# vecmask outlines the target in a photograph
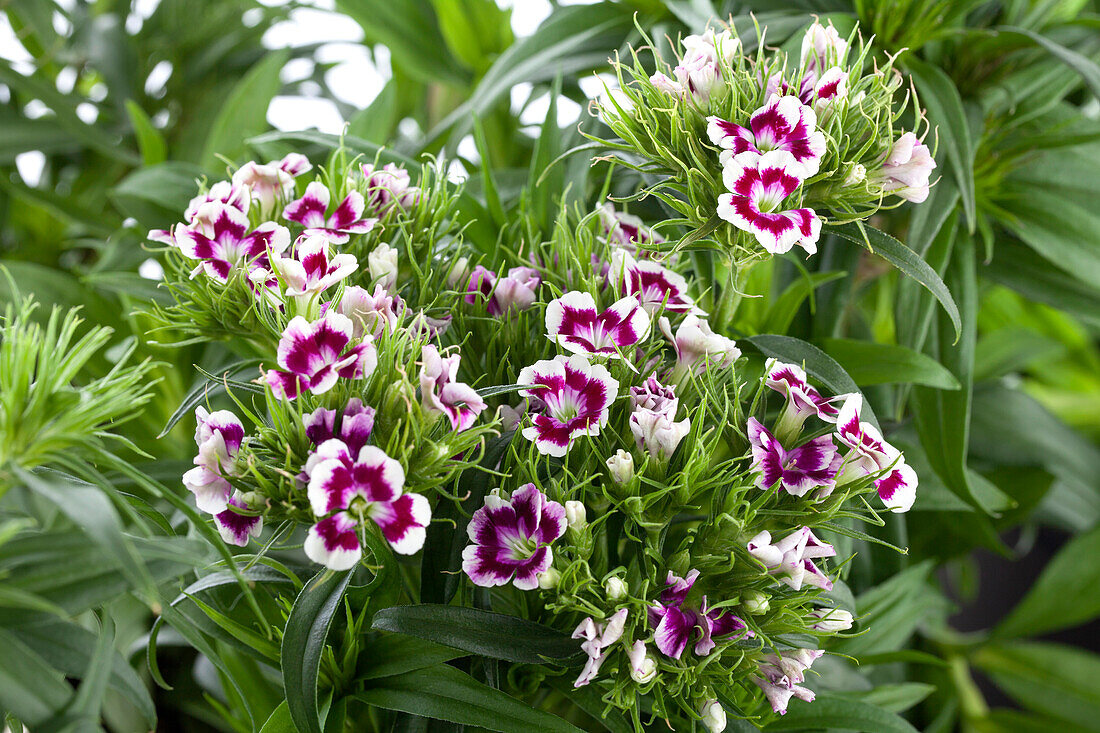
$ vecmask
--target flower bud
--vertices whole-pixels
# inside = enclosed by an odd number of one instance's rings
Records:
[[[581,531],[587,526],[586,511],[582,502],[574,500],[565,501],[565,512],[566,518],[569,528],[575,531]]]
[[[629,590],[628,585],[620,578],[616,576],[612,576],[605,581],[604,588],[606,594],[609,600],[616,601],[626,597]]]
[[[540,589],[549,590],[556,588],[561,580],[561,572],[552,567],[538,575],[538,585]]]
[[[712,733],[721,733],[727,726],[726,714],[721,704],[715,699],[704,700],[699,709],[702,721],[706,728]]]
[[[633,478],[635,473],[634,460],[632,454],[622,449],[618,449],[615,454],[606,460],[611,477],[615,484],[622,486],[630,482]]]
[[[368,268],[372,282],[379,284],[388,292],[393,292],[397,280],[398,270],[398,251],[386,243],[382,243],[368,254]]]
[[[750,590],[742,594],[741,599],[741,603],[742,607],[747,614],[758,615],[766,613],[769,609],[769,600],[768,596],[759,591]]]
[[[657,673],[657,667],[654,658],[646,652],[644,641],[638,640],[633,645],[628,655],[631,667],[630,676],[636,682],[643,685],[648,683],[654,679]]]
[[[468,258],[464,257],[459,257],[453,264],[448,272],[446,280],[450,288],[454,288],[458,287],[460,283],[465,283],[469,273]]]
[[[865,167],[861,164],[855,163],[850,166],[843,184],[846,187],[856,186],[862,183],[866,178],[867,173]]]
[[[808,614],[811,619],[816,620],[810,627],[818,631],[829,632],[837,632],[849,630],[853,625],[853,615],[849,612],[842,609],[833,608],[831,609],[820,609],[813,611]]]

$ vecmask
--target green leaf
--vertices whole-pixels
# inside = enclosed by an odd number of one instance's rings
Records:
[[[69,677],[80,677],[90,666],[95,654],[97,635],[72,623],[53,623],[46,625],[23,626],[19,631],[20,640],[50,665]],[[154,727],[157,719],[156,709],[145,685],[130,665],[118,654],[114,652],[108,684],[110,688],[127,699],[142,716],[148,726]]]
[[[916,728],[896,714],[867,703],[835,696],[821,694],[811,703],[792,701],[787,714],[766,726],[763,731],[797,730],[834,728],[872,733],[918,733]]]
[[[10,712],[32,728],[45,721],[69,704],[74,692],[61,673],[51,667],[42,658],[27,647],[14,634],[0,627],[0,648],[4,652],[0,660],[0,709]]]
[[[840,271],[812,273],[807,277],[797,277],[773,303],[767,312],[761,331],[765,333],[786,333],[803,302],[812,295],[817,288],[841,278],[845,277],[847,273]]]
[[[763,334],[746,339],[762,353],[766,356],[803,366],[807,373],[819,380],[836,395],[860,392],[857,384],[841,365],[819,348],[809,343],[793,337],[775,334]],[[865,419],[877,427],[878,423],[869,405],[865,401],[863,409]]]
[[[203,171],[190,163],[166,162],[153,166],[137,169],[108,191],[111,200],[122,213],[135,218],[148,228],[163,227],[178,220],[180,213],[199,190],[196,181]]]
[[[298,733],[290,713],[288,701],[284,700],[278,706],[271,714],[261,728],[259,733]]]
[[[976,222],[976,205],[974,175],[974,149],[970,134],[970,129],[958,90],[949,76],[939,68],[921,61],[909,54],[905,61],[919,93],[921,103],[926,107],[930,121],[936,126],[939,142],[946,148],[947,156],[959,190],[970,231],[973,232]]]
[[[822,343],[824,350],[838,362],[858,385],[866,385],[900,383],[912,383],[944,390],[960,390],[960,384],[952,373],[929,356],[902,346],[884,344],[848,339],[825,339]]]
[[[265,55],[240,79],[224,101],[206,136],[202,158],[202,164],[205,169],[213,171],[224,167],[217,156],[222,155],[232,159],[245,152],[245,139],[268,130],[267,110],[270,103],[282,87],[280,72],[290,57],[290,49],[282,49]]]
[[[469,76],[451,53],[441,31],[431,3],[427,0],[408,0],[398,3],[387,0],[337,0],[337,9],[356,20],[363,27],[366,44],[384,44],[390,52],[393,65],[418,80],[427,83],[443,83],[462,87],[468,82]]]
[[[1032,584],[1025,596],[996,628],[993,634],[1000,638],[1038,635],[1082,624],[1100,615],[1100,564],[1091,560],[1100,557],[1100,526],[1067,542],[1047,565],[1036,582]]]
[[[84,531],[91,540],[105,549],[118,563],[127,579],[137,588],[143,590],[148,601],[154,601],[158,596],[154,583],[140,557],[123,531],[119,517],[109,499],[95,486],[59,472],[45,469],[31,473],[18,466],[13,466],[14,473],[27,488],[54,504],[63,514]]]
[[[351,579],[351,571],[338,573],[323,569],[301,591],[295,601],[285,628],[281,650],[281,663],[283,682],[291,715],[296,726],[303,733],[321,733],[321,722],[318,708],[317,689],[320,663],[329,629],[336,614],[342,607],[341,601]]]
[[[1067,48],[1040,34],[1025,28],[1009,26],[999,26],[993,30],[1003,33],[1028,38],[1046,50],[1053,56],[1067,65],[1079,74],[1095,96],[1100,97],[1100,66],[1086,56]]]
[[[358,656],[356,679],[373,679],[400,674],[438,665],[467,655],[467,652],[409,636],[398,634],[383,634],[365,641]]]
[[[831,227],[829,231],[863,246],[873,253],[885,259],[899,269],[902,273],[923,285],[940,303],[949,317],[958,337],[961,333],[962,325],[959,311],[947,287],[936,272],[918,255],[899,241],[887,234],[871,227],[858,223],[850,223]]]
[[[936,690],[936,686],[931,684],[916,682],[880,685],[871,690],[854,692],[838,692],[833,694],[838,697],[860,701],[877,707],[892,713],[901,713],[907,711],[921,702]]]
[[[172,429],[183,417],[191,415],[195,408],[211,397],[221,393],[225,390],[225,383],[221,379],[211,380],[203,378],[186,396],[179,407],[175,410],[162,430],[157,436],[158,440],[168,434]],[[219,368],[219,372],[228,378],[249,368],[253,368],[259,364],[259,360],[249,359],[235,362]]]
[[[856,603],[861,626],[869,630],[858,636],[837,641],[832,648],[839,653],[859,657],[865,654],[879,654],[898,651],[904,647],[918,625],[927,618],[931,611],[944,608],[947,601],[926,582],[932,567],[932,561],[926,560],[903,571],[860,595]]]
[[[162,135],[153,125],[150,119],[141,106],[131,99],[127,99],[125,104],[143,160],[144,165],[149,166],[164,162],[167,156],[167,145]]]
[[[973,656],[973,664],[991,677],[996,684],[1024,707],[1070,724],[1065,730],[1100,731],[1100,656],[1086,651],[1053,643],[1017,641],[1003,644],[990,644],[979,649]]]
[[[600,692],[590,686],[574,687],[572,677],[554,676],[546,678],[545,683],[556,690],[600,724],[611,733],[634,733],[635,729],[626,719],[623,714],[614,708],[609,708],[603,700]]]
[[[435,667],[379,679],[354,697],[361,702],[383,708],[504,733],[519,731],[538,731],[546,733],[580,733],[580,729],[549,713],[534,709],[504,693],[489,687],[452,667],[442,665]]]
[[[517,663],[539,664],[551,660],[566,660],[576,658],[581,654],[580,643],[563,632],[521,618],[470,608],[431,604],[392,607],[378,611],[372,621],[372,628],[405,634],[486,657]]]
[[[1000,506],[982,500],[988,495],[976,490],[969,479],[967,461],[969,441],[978,291],[975,269],[975,245],[972,238],[964,235],[956,244],[954,254],[947,271],[947,277],[962,299],[963,328],[952,344],[946,322],[942,317],[933,325],[932,338],[926,349],[951,371],[961,387],[959,391],[947,392],[919,386],[913,390],[912,399],[918,434],[932,467],[948,487],[961,498],[988,513],[999,511]]]
[[[477,469],[467,469],[460,475],[457,485],[457,495],[464,497],[460,506],[451,501],[441,501],[435,512],[436,521],[428,528],[422,556],[420,598],[424,603],[447,603],[454,597],[460,582],[461,556],[467,541],[467,527],[471,514],[481,506],[492,482],[496,480],[494,472],[516,433],[511,431],[487,441]]]
[[[982,275],[1015,291],[1028,298],[1062,310],[1094,329],[1100,329],[1100,309],[1096,306],[1100,299],[1100,290],[1091,283],[1087,283],[1057,267],[1028,247],[1006,239],[997,241],[993,260],[981,269]]]

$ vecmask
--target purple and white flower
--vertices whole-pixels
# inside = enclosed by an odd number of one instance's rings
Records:
[[[227,508],[223,511],[214,515],[215,526],[225,543],[241,547],[246,546],[250,537],[257,537],[263,529],[263,520],[261,515],[251,515],[234,511],[232,507],[248,512],[248,507],[238,492],[227,500]]]
[[[672,312],[704,315],[687,292],[688,287],[686,279],[681,275],[651,260],[637,260],[626,250],[617,250],[613,253],[609,276],[609,280],[616,292],[624,296],[634,296],[651,316],[662,308]]]
[[[373,429],[376,412],[374,408],[366,405],[358,398],[351,398],[340,412],[340,425],[336,425],[336,410],[321,407],[303,416],[302,420],[306,435],[314,446],[319,446],[329,440],[337,438],[346,445],[352,454],[358,454],[359,450],[367,444]],[[307,473],[313,467],[307,463]],[[310,457],[311,461],[318,454],[314,453]]]
[[[895,513],[908,512],[915,500],[918,478],[914,470],[906,464],[901,452],[885,441],[874,426],[861,420],[862,396],[858,393],[847,396],[838,413],[836,433],[837,439],[851,449],[844,458],[843,467],[837,482],[844,483],[864,475],[876,475],[874,482],[877,492],[885,507]]]
[[[735,341],[714,333],[705,320],[689,314],[681,322],[674,335],[668,317],[660,317],[659,322],[661,330],[674,346],[677,361],[672,380],[678,382],[689,373],[699,374],[711,367],[722,369],[729,367],[742,355]]]
[[[742,230],[752,234],[764,249],[773,254],[787,253],[797,244],[811,254],[816,253],[822,222],[811,208],[800,208],[785,210],[781,208],[786,200],[801,184],[802,167],[788,151],[773,150],[762,154],[747,152],[730,157],[724,164],[723,180],[730,193],[719,195],[717,211],[720,217]]]
[[[847,52],[848,44],[846,40],[841,37],[830,21],[826,27],[817,20],[808,28],[803,38],[801,48],[801,62],[806,68],[819,71],[831,65],[843,62]]]
[[[929,179],[932,171],[937,167],[929,149],[911,132],[905,132],[892,146],[875,178],[880,182],[884,191],[914,203],[921,203],[927,199],[930,189]]]
[[[655,245],[665,242],[665,238],[645,225],[639,217],[623,212],[616,211],[612,203],[607,202],[599,210],[600,223],[612,247],[624,250],[632,255],[643,257],[649,252],[644,247],[648,245]]]
[[[446,415],[453,429],[458,432],[468,429],[486,407],[486,403],[471,386],[456,380],[461,356],[456,354],[442,358],[436,346],[428,344],[422,347],[420,381],[423,408],[427,414],[441,414]]]
[[[522,266],[511,268],[507,276],[498,278],[496,273],[478,264],[466,279],[466,289],[465,302],[471,305],[481,300],[485,303],[487,313],[491,316],[498,317],[512,310],[520,311],[530,308],[535,302],[537,297],[536,292],[541,283],[541,276],[537,270],[531,267]]]
[[[808,416],[815,415],[825,422],[836,423],[839,408],[833,404],[834,400],[823,397],[818,390],[809,383],[805,372],[800,366],[781,362],[775,359],[769,359],[765,366],[764,382],[766,386],[785,396],[786,402],[777,424],[776,433],[782,436],[797,435]]]
[[[740,618],[728,612],[716,609],[708,610],[706,596],[701,597],[701,608],[684,607],[687,597],[700,573],[692,568],[684,579],[669,571],[666,580],[666,586],[658,601],[648,608],[649,621],[655,628],[654,640],[661,653],[678,660],[695,632],[699,632],[693,651],[698,656],[707,656],[716,645],[713,638],[729,636],[736,633],[743,637],[751,637],[755,635]]]
[[[520,590],[533,590],[538,587],[539,576],[551,568],[553,560],[552,543],[563,535],[566,529],[565,509],[560,503],[550,500],[531,483],[521,487],[507,500],[493,494],[486,496],[483,507],[475,512],[468,526],[468,536],[472,543],[463,550],[463,570],[476,585],[484,587],[501,586],[511,582]]]
[[[300,316],[293,318],[284,331],[278,345],[277,362],[281,369],[272,369],[266,372],[264,379],[277,397],[293,400],[305,389],[314,394],[323,394],[332,388],[339,378],[352,379],[363,379],[372,374],[377,365],[377,353],[370,337],[366,336],[357,344],[352,343],[353,325],[350,319],[337,313],[328,313],[311,323]]]
[[[755,483],[760,489],[768,490],[777,485],[791,495],[801,497],[816,488],[821,487],[826,495],[832,491],[841,461],[830,435],[819,436],[789,451],[755,418],[749,417],[747,431],[753,457],[753,469],[761,474]]]
[[[874,482],[877,492],[885,507],[895,513],[908,512],[915,500],[918,478],[914,470],[906,464],[901,452],[884,440],[874,426],[861,420],[862,396],[857,393],[847,396],[839,411],[837,418],[836,438],[851,449],[844,458],[842,470],[837,482],[844,483],[865,475],[876,475]]]
[[[353,325],[353,339],[359,339],[368,334],[376,339],[384,332],[394,333],[400,325],[406,310],[404,303],[399,296],[390,294],[380,285],[376,285],[373,293],[358,286],[345,286],[339,301],[335,306],[335,311],[349,318]]]
[[[630,677],[640,685],[648,684],[657,676],[657,667],[656,660],[647,652],[645,644],[642,640],[636,640],[632,646],[628,654],[630,665]]]
[[[830,545],[816,538],[809,527],[802,527],[773,544],[770,532],[765,530],[753,537],[747,544],[748,551],[766,567],[771,575],[779,576],[779,580],[795,590],[800,590],[805,584],[827,590],[832,590],[832,581],[813,563],[814,559],[831,557],[836,555],[835,549]]]
[[[619,358],[622,351],[641,342],[649,333],[650,317],[634,296],[628,296],[619,300],[602,312],[598,312],[594,297],[588,292],[571,291],[552,301],[546,306],[545,321],[547,336],[561,347],[578,354],[587,354]]]
[[[807,614],[814,621],[810,627],[815,630],[830,633],[850,630],[854,622],[853,615],[847,610],[836,608],[817,609]]]
[[[662,385],[654,376],[650,376],[642,387],[631,387],[631,399],[633,410],[629,420],[629,425],[639,449],[644,450],[661,462],[667,462],[690,429],[689,418],[675,423],[678,401],[673,388]]]
[[[186,257],[202,262],[192,273],[193,278],[201,268],[210,277],[222,283],[226,283],[232,270],[239,264],[251,270],[269,267],[269,255],[284,252],[290,245],[289,230],[273,222],[266,222],[251,231],[248,216],[239,209],[226,204],[210,203],[200,207],[200,216],[210,225],[197,228],[175,228],[173,242]]]
[[[378,219],[363,217],[365,206],[362,194],[353,190],[338,204],[331,215],[326,215],[330,202],[330,191],[326,185],[315,180],[308,185],[303,196],[287,205],[283,212],[284,219],[297,223],[306,228],[304,232],[306,236],[322,235],[335,245],[346,244],[351,235],[365,234],[371,231]]]
[[[814,692],[810,689],[799,686],[805,680],[805,670],[809,669],[813,662],[823,654],[821,650],[800,649],[786,652],[782,657],[774,654],[766,655],[759,660],[758,665],[761,676],[752,678],[753,682],[762,688],[775,713],[785,714],[791,698],[796,697],[807,702],[812,702],[815,698]]]
[[[588,657],[582,672],[574,683],[574,687],[582,687],[594,680],[599,670],[609,653],[606,649],[621,638],[629,609],[623,608],[616,612],[606,623],[594,622],[591,617],[586,617],[571,635],[573,639],[586,639],[580,646]]]
[[[544,409],[539,413],[530,415],[532,424],[522,430],[522,436],[534,442],[539,453],[559,457],[564,456],[576,438],[586,435],[596,436],[607,422],[609,406],[617,395],[619,384],[603,365],[590,363],[583,355],[568,356],[560,355],[552,360],[541,360],[521,370],[517,383],[531,386],[519,393],[523,396],[543,401]]]
[[[412,208],[420,201],[422,194],[421,189],[411,185],[411,177],[407,170],[390,163],[378,168],[371,164],[364,164],[360,166],[366,192],[366,202],[379,216],[388,213],[395,207],[406,210]]]
[[[358,525],[356,518],[369,518],[375,522],[394,551],[401,554],[413,554],[422,547],[431,512],[427,498],[419,494],[403,493],[405,474],[402,465],[376,446],[364,445],[356,454],[340,439],[330,439],[319,446],[307,465],[309,476],[307,493],[313,513],[319,517],[331,515],[314,525],[307,538],[305,549],[310,558],[333,569],[346,569],[356,564],[361,553],[356,532]]]
[[[295,178],[309,171],[312,167],[308,160],[301,154],[291,153],[279,161],[272,161],[265,165],[250,161],[237,170],[232,177],[232,184],[248,186],[252,200],[259,203],[261,217],[265,218],[271,215],[278,201],[286,200],[293,192]]]
[[[186,209],[184,217],[185,221],[193,226],[201,223],[199,213],[205,204],[214,203],[230,206],[247,214],[251,204],[251,191],[247,186],[227,181],[219,181],[211,186],[208,191],[193,198]]]
[[[398,251],[384,241],[368,254],[368,270],[373,284],[380,285],[387,291],[393,292],[396,285],[399,271],[398,260]]]
[[[728,65],[740,50],[740,40],[728,31],[723,31],[717,34],[709,27],[703,35],[691,35],[683,39],[684,54],[674,73],[680,89],[691,94],[696,103],[702,106],[707,105],[712,95],[725,86],[723,63]]]
[[[771,97],[766,105],[755,111],[750,119],[750,127],[746,128],[714,116],[708,118],[707,132],[712,142],[724,150],[721,159],[724,166],[734,156],[747,152],[762,154],[777,150],[788,152],[795,162],[789,171],[800,179],[812,177],[819,171],[821,159],[826,150],[825,134],[816,129],[816,115],[813,109],[805,105],[796,97],[776,95]]]
[[[724,709],[721,703],[716,699],[711,698],[703,701],[699,707],[699,711],[703,725],[707,729],[709,733],[722,733],[725,729],[727,725],[727,717]]]
[[[827,114],[834,104],[848,97],[848,74],[839,67],[832,67],[827,70],[818,78],[814,88],[814,107],[819,114]]]
[[[196,409],[197,424],[194,439],[199,451],[193,462],[195,466],[183,475],[183,484],[194,494],[197,506],[201,511],[216,514],[226,510],[232,489],[226,477],[235,475],[236,458],[244,437],[244,429],[239,419],[229,411],[221,410],[210,413],[202,406]]]
[[[307,304],[313,301],[320,293],[337,284],[358,268],[355,256],[349,253],[330,254],[327,236],[313,234],[299,239],[294,247],[293,256],[287,257],[273,253],[270,260],[270,266],[283,286],[283,297]],[[250,275],[250,279],[259,287],[271,280],[272,274],[264,269],[256,269]],[[272,298],[279,299],[277,291],[268,290]]]

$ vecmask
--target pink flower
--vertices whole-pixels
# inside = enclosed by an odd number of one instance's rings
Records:
[[[835,549],[830,545],[821,541],[815,537],[809,527],[802,527],[773,544],[770,532],[762,531],[747,543],[748,552],[762,562],[771,575],[778,575],[780,581],[798,591],[804,584],[831,591],[833,585],[831,580],[813,564],[812,559],[836,556]]]
[[[531,307],[536,299],[536,292],[541,282],[541,277],[536,269],[524,266],[511,268],[506,277],[498,278],[494,272],[478,264],[467,279],[465,302],[472,305],[480,299],[486,303],[486,312],[492,316],[500,316],[512,310],[525,310]]]
[[[475,585],[486,587],[502,586],[511,582],[519,590],[533,590],[538,587],[539,576],[549,570],[553,561],[552,543],[563,535],[567,526],[564,507],[560,503],[550,500],[531,483],[521,486],[507,501],[494,494],[486,496],[483,507],[475,512],[468,526],[468,535],[471,542],[463,551],[463,570]]]
[[[423,409],[429,414],[446,414],[454,431],[462,431],[468,429],[473,423],[478,415],[486,408],[486,404],[473,388],[456,380],[460,359],[458,354],[442,357],[435,346],[430,344],[422,346],[422,364],[420,379]]]
[[[723,170],[723,181],[731,192],[718,196],[718,215],[740,229],[754,235],[763,248],[773,254],[783,254],[797,244],[811,254],[815,253],[822,223],[811,208],[782,210],[783,203],[801,184],[802,167],[788,151],[772,150],[761,155],[753,152],[740,153],[727,160]]]
[[[339,301],[335,307],[335,311],[349,318],[353,325],[353,338],[357,339],[367,335],[377,338],[384,332],[392,333],[398,328],[405,313],[405,305],[398,295],[389,295],[381,285],[377,285],[372,293],[365,289],[357,286],[349,286],[345,287]]]
[[[821,159],[827,149],[824,133],[816,130],[816,115],[813,109],[803,104],[796,97],[771,95],[767,104],[754,112],[750,119],[750,130],[714,116],[708,118],[708,135],[711,141],[723,149],[722,161],[725,166],[727,159],[745,152],[761,154],[776,150],[788,152],[797,165],[789,167],[791,173],[801,179],[810,178],[818,173]]]
[[[682,96],[686,91],[680,83],[661,72],[657,72],[650,77],[650,82],[655,88],[664,93],[674,96]]]
[[[363,446],[356,455],[342,440],[332,439],[321,444],[309,463],[308,497],[315,517],[327,517],[314,525],[307,536],[304,549],[309,558],[334,570],[343,570],[354,566],[362,555],[357,533],[358,517],[369,518],[376,523],[395,552],[406,555],[415,553],[422,547],[431,512],[427,498],[419,494],[403,493],[405,474],[402,465],[376,446]]]
[[[679,422],[674,422],[679,403],[673,388],[662,385],[655,377],[651,376],[642,387],[631,387],[631,400],[634,408],[629,420],[629,425],[639,449],[643,449],[663,463],[668,461],[690,429],[690,421],[686,418]]]
[[[406,210],[416,205],[420,200],[422,193],[420,189],[411,185],[411,179],[408,171],[391,163],[378,168],[371,164],[362,164],[360,168],[366,188],[366,203],[379,215],[383,215],[392,210],[394,206]]]
[[[717,34],[709,27],[703,35],[691,35],[683,39],[684,53],[679,65],[674,69],[674,74],[680,87],[690,93],[697,104],[705,107],[713,94],[725,86],[723,64],[729,64],[740,49],[740,41],[728,31],[723,31]]]
[[[601,226],[611,245],[616,248],[620,248],[633,255],[644,257],[648,252],[643,247],[647,245],[653,245],[665,242],[665,238],[644,225],[640,218],[624,212],[617,212],[612,203],[607,202],[599,210],[599,214]]]
[[[619,384],[601,364],[591,364],[583,355],[559,356],[552,360],[541,360],[521,371],[516,383],[532,386],[520,392],[522,396],[540,400],[545,406],[541,413],[531,415],[531,425],[522,429],[522,436],[534,442],[539,453],[560,457],[565,455],[576,438],[585,435],[595,436],[607,422],[609,406],[617,395]]]
[[[838,413],[837,419],[836,438],[851,449],[844,458],[842,471],[838,481],[844,483],[864,475],[875,475],[874,484],[884,506],[892,512],[905,513],[911,508],[915,500],[918,478],[914,470],[905,463],[902,453],[885,441],[873,425],[861,421],[862,396],[857,393],[847,396]]]
[[[843,61],[846,55],[848,47],[847,41],[841,37],[830,21],[827,27],[816,21],[808,28],[803,38],[801,46],[801,61],[809,69],[821,70],[829,66]]]
[[[285,288],[283,296],[308,303],[312,301],[322,292],[339,283],[359,267],[354,255],[343,253],[332,255],[329,250],[329,240],[326,236],[314,234],[298,239],[291,258],[276,254],[272,255],[270,265]],[[256,269],[249,278],[258,285],[262,285],[270,280],[273,275],[266,270]],[[269,291],[274,299],[280,300],[277,290]]]
[[[618,611],[605,623],[594,622],[592,618],[588,617],[578,625],[570,638],[586,640],[580,646],[587,655],[588,659],[580,675],[574,683],[574,687],[581,687],[591,683],[609,654],[604,650],[621,638],[629,609],[623,608]]]
[[[185,221],[191,226],[199,223],[199,212],[206,203],[215,203],[230,206],[237,209],[246,214],[249,212],[251,201],[251,191],[247,186],[226,181],[219,181],[211,186],[207,193],[198,195],[191,200],[185,212]]]
[[[668,571],[665,589],[656,603],[648,608],[649,623],[655,628],[654,642],[660,651],[671,658],[679,659],[694,634],[698,631],[698,638],[693,650],[697,656],[708,656],[716,645],[713,638],[727,636],[737,633],[746,639],[755,636],[740,618],[727,612],[714,609],[708,610],[706,597],[702,596],[700,608],[685,607],[687,597],[700,573],[693,568],[684,579]]]
[[[331,215],[325,216],[330,202],[330,191],[326,185],[318,181],[309,183],[303,196],[287,205],[283,213],[284,218],[306,227],[304,234],[308,236],[322,235],[334,244],[346,244],[352,234],[365,234],[372,230],[378,219],[363,219],[365,205],[363,197],[358,191],[351,191],[337,206]]]
[[[848,94],[848,74],[838,67],[833,67],[826,70],[816,82],[814,90],[814,96],[816,100],[814,104],[816,111],[825,115],[833,104],[846,98]]]
[[[795,496],[802,497],[816,487],[822,487],[823,492],[831,493],[841,461],[831,437],[827,435],[818,437],[789,451],[755,418],[749,417],[747,430],[753,457],[753,470],[761,473],[755,484],[762,490],[769,490],[778,483],[780,488]]]
[[[336,313],[326,313],[321,319],[310,323],[300,316],[294,318],[285,329],[279,343],[277,360],[281,370],[271,369],[265,375],[265,380],[277,397],[293,400],[303,389],[321,395],[331,389],[339,378],[352,379],[364,379],[373,372],[377,364],[377,353],[370,337],[365,336],[362,342],[352,345],[353,324],[347,317]]]
[[[253,201],[259,202],[261,216],[266,217],[273,213],[276,201],[285,200],[293,193],[295,178],[309,171],[312,167],[308,160],[300,154],[292,152],[279,161],[273,161],[265,165],[250,161],[237,170],[232,177],[232,184],[248,186]]]
[[[626,296],[634,296],[651,316],[663,308],[671,312],[703,314],[696,306],[694,301],[687,292],[688,286],[683,276],[651,260],[637,260],[623,249],[613,252],[611,266],[609,272],[609,281],[618,294]]]
[[[659,324],[662,332],[672,343],[676,353],[677,363],[673,374],[674,380],[678,382],[689,373],[699,374],[711,367],[722,369],[729,367],[741,356],[741,352],[734,341],[713,332],[706,321],[694,315],[688,315],[681,322],[674,336],[668,318],[660,317]]]
[[[250,537],[258,536],[262,530],[263,526],[262,516],[235,512],[230,506],[247,512],[248,508],[245,502],[241,500],[239,492],[234,496],[230,497],[227,502],[227,508],[223,511],[214,515],[215,526],[225,543],[242,547],[246,546]]]
[[[231,412],[222,410],[211,413],[201,406],[196,409],[197,426],[195,433],[195,442],[199,452],[193,460],[195,467],[184,474],[182,480],[186,488],[194,494],[197,508],[202,511],[215,514],[225,511],[232,489],[226,477],[235,475],[236,458],[244,437],[244,429],[239,419]]]
[[[929,181],[931,173],[936,167],[936,163],[927,147],[911,132],[905,132],[893,145],[876,177],[882,184],[883,190],[915,203],[921,203],[927,199],[930,189]]]
[[[650,318],[634,296],[628,296],[619,300],[602,312],[598,312],[594,297],[587,292],[571,291],[547,304],[545,315],[547,336],[561,347],[578,354],[588,354],[606,356],[613,359],[620,358],[621,352],[643,340],[649,334]]]
[[[269,267],[269,255],[284,252],[290,246],[290,234],[286,228],[271,222],[266,222],[250,232],[248,216],[237,208],[225,204],[211,203],[200,206],[200,215],[210,226],[194,229],[175,229],[174,242],[186,257],[201,261],[200,266],[193,272],[192,277],[202,268],[209,277],[226,284],[232,270],[239,264],[250,270]]]
[[[824,398],[816,388],[809,384],[805,371],[797,365],[784,363],[774,359],[769,359],[765,366],[765,385],[785,396],[786,400],[785,411],[790,411],[799,428],[808,416],[815,415],[824,421],[832,423],[836,422],[838,411],[832,400]]]
[[[805,670],[809,669],[813,662],[823,654],[821,650],[799,649],[786,652],[783,657],[773,654],[765,655],[758,663],[761,676],[752,678],[753,682],[762,688],[775,713],[785,714],[791,697],[796,697],[807,702],[812,702],[815,698],[814,692],[798,685],[805,680]]]
[[[339,427],[336,423],[337,410],[320,408],[304,415],[302,420],[306,435],[314,446],[318,446],[334,438],[339,438],[355,455],[368,442],[373,429],[376,411],[372,407],[364,405],[359,398],[351,398],[341,411]]]

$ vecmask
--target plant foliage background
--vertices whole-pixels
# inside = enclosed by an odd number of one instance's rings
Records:
[[[393,75],[367,109],[353,109],[327,89],[324,62],[293,68],[291,60],[314,59],[314,46],[268,49],[261,40],[293,8],[240,1],[163,0],[138,23],[129,2],[10,0],[0,7],[32,62],[0,64],[0,296],[6,308],[0,371],[0,711],[33,730],[293,730],[290,711],[305,709],[338,731],[345,714],[381,730],[435,730],[439,721],[392,713],[484,706],[489,721],[504,714],[480,689],[493,686],[587,730],[619,730],[598,704],[563,689],[530,694],[501,675],[488,638],[467,640],[488,658],[465,667],[480,688],[416,678],[417,670],[450,659],[437,648],[405,646],[392,634],[324,648],[324,630],[366,591],[336,577],[285,609],[314,572],[274,556],[240,569],[178,483],[193,454],[189,396],[219,389],[222,373],[239,359],[231,343],[159,344],[152,312],[171,298],[138,270],[150,258],[145,233],[177,221],[201,177],[224,178],[227,161],[272,160],[295,150],[322,164],[341,141],[333,134],[270,131],[265,112],[274,96],[296,90],[334,100],[348,123],[343,147],[372,159],[380,149],[415,166],[425,153],[460,162],[467,184],[456,213],[468,243],[492,258],[501,228],[521,214],[548,232],[560,207],[596,207],[609,171],[584,144],[613,134],[593,115],[559,127],[556,111],[564,98],[587,108],[592,76],[645,41],[700,32],[712,18],[730,19],[739,30],[766,26],[768,44],[796,43],[815,13],[846,33],[856,25],[897,62],[927,110],[940,175],[927,203],[879,213],[873,224],[903,241],[944,278],[961,313],[961,335],[920,286],[865,250],[826,233],[804,276],[785,259],[746,286],[764,299],[742,305],[739,338],[778,334],[815,345],[860,387],[922,478],[915,507],[874,532],[906,553],[856,538],[847,583],[866,631],[833,648],[861,664],[832,655],[816,664],[818,700],[768,724],[767,729],[1032,731],[1100,729],[1100,658],[1079,637],[1100,612],[1100,183],[1100,17],[1094,2],[734,2],[641,0],[555,7],[530,36],[514,38],[506,11],[489,0],[337,0],[336,9],[362,25],[365,44],[387,47]],[[1014,576],[1013,561],[1041,550],[1051,557],[1037,578]],[[14,159],[30,150],[45,156],[40,180],[27,182]],[[984,627],[954,625],[955,611],[976,604]],[[1015,580],[1005,595],[990,596],[988,568]],[[40,380],[21,384],[19,359],[38,358]],[[646,182],[628,174],[611,193],[630,195]],[[631,210],[665,219],[654,198]],[[160,87],[146,83],[156,66],[172,70]],[[254,619],[280,619],[290,617],[277,634]],[[730,719],[731,730],[753,730],[752,723]],[[365,689],[358,701],[331,692]],[[545,123],[520,121],[545,108]]]

